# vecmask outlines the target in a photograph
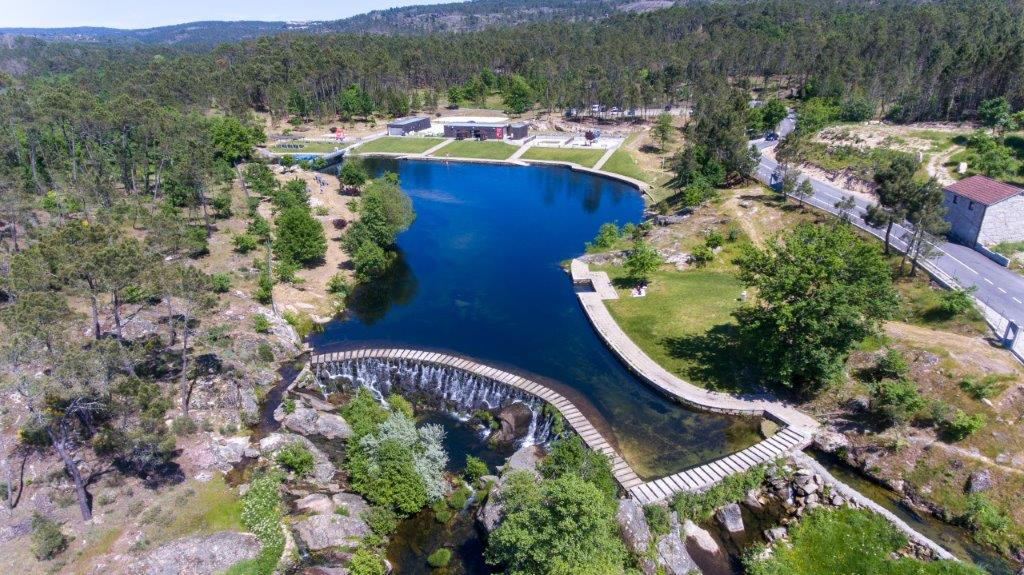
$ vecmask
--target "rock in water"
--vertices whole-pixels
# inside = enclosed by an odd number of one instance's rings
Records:
[[[990,471],[986,469],[980,470],[970,474],[967,484],[967,493],[977,493],[985,491],[991,488],[993,484]]]
[[[370,529],[364,521],[357,517],[351,517],[334,514],[316,515],[294,525],[295,532],[310,551],[320,551],[336,547],[354,547],[358,545],[363,537],[370,534]]]
[[[826,453],[834,453],[842,449],[847,449],[851,446],[849,439],[841,433],[827,430],[817,432],[813,439],[815,447]]]
[[[683,540],[681,527],[676,514],[672,512],[671,519],[671,530],[669,534],[662,537],[656,545],[658,572],[662,572],[666,575],[699,575],[703,572],[700,567],[691,556],[687,550]]]
[[[516,402],[500,409],[496,415],[497,420],[500,424],[500,429],[494,434],[494,441],[501,443],[513,443],[524,437],[528,431],[533,418],[533,414],[529,407],[522,403]]]
[[[718,521],[726,530],[733,534],[742,533],[745,529],[743,521],[741,508],[735,503],[731,503],[718,509],[715,514]]]
[[[260,544],[254,535],[234,532],[220,532],[206,536],[195,536],[172,541],[148,553],[136,563],[131,572],[149,575],[211,575],[224,572],[236,563],[256,558],[260,551]]]
[[[712,573],[731,573],[729,562],[718,543],[710,533],[688,519],[684,523],[682,529],[682,536],[685,541],[685,547],[690,556],[703,572]]]
[[[651,539],[651,534],[642,508],[633,498],[620,499],[617,514],[617,519],[621,538],[626,542],[628,548],[637,555],[642,555],[647,552]]]

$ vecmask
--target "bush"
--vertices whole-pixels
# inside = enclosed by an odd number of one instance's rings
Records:
[[[953,441],[960,441],[968,437],[982,428],[986,424],[987,419],[984,413],[978,413],[971,416],[961,409],[957,409],[952,418],[946,419],[942,425],[942,429],[945,435]]]
[[[611,471],[611,467],[608,457],[602,453],[591,450],[584,445],[580,437],[575,434],[568,438],[556,440],[552,444],[548,455],[541,464],[539,470],[543,477],[549,479],[559,478],[568,475],[575,475],[593,484],[603,493],[609,497],[614,497],[619,489]]]
[[[273,295],[273,283],[268,273],[265,272],[260,274],[257,288],[254,294],[254,298],[258,303],[265,304],[271,303]]]
[[[909,422],[926,404],[925,400],[919,393],[915,384],[905,379],[896,380],[886,379],[873,386],[871,407],[872,411],[879,415],[887,422],[892,425],[901,425]]]
[[[593,241],[588,244],[588,248],[601,250],[611,248],[620,238],[620,232],[616,224],[608,222],[601,225]]]
[[[208,239],[205,228],[197,226],[192,226],[187,229],[185,234],[184,245],[189,257],[196,258],[203,256],[209,253]]]
[[[387,537],[397,529],[398,521],[398,517],[396,513],[390,509],[383,507],[373,507],[362,513],[361,517],[366,523],[369,528],[376,534],[382,537]]]
[[[705,240],[705,244],[709,249],[713,250],[722,246],[724,242],[724,238],[721,233],[716,231],[712,231],[706,235]]]
[[[966,511],[962,519],[977,535],[983,542],[998,547],[1000,536],[1010,529],[1011,523],[1009,518],[981,493],[975,493],[968,496]]]
[[[232,203],[230,194],[225,191],[214,196],[211,200],[211,205],[215,212],[216,217],[221,219],[231,217],[232,213]]]
[[[960,387],[973,398],[977,400],[990,399],[999,396],[1006,388],[1009,381],[1013,381],[1014,375],[990,374],[979,380],[973,377],[967,377],[960,382]]]
[[[399,413],[411,419],[414,417],[414,413],[412,404],[400,395],[392,393],[387,398],[387,402],[390,408],[394,412]]]
[[[453,492],[448,501],[448,506],[455,510],[462,510],[466,505],[472,492],[466,485],[461,485],[458,489]]]
[[[383,559],[370,549],[364,548],[360,548],[355,551],[348,563],[348,571],[349,575],[384,575],[388,572]]]
[[[340,272],[333,275],[329,280],[326,287],[328,293],[338,296],[346,297],[351,290],[347,278]]]
[[[186,436],[195,434],[198,430],[198,425],[195,420],[190,417],[184,416],[179,416],[173,420],[171,429],[174,434],[180,436]]]
[[[353,431],[352,439],[357,441],[362,437],[371,433],[388,418],[388,412],[382,408],[371,393],[364,388],[360,387],[355,394],[341,409],[341,414],[349,424]]]
[[[295,274],[299,268],[298,264],[285,260],[278,262],[273,269],[276,283],[280,283],[295,284],[302,283],[300,279],[296,278]]]
[[[670,516],[667,508],[660,505],[646,505],[644,508],[644,513],[649,529],[654,536],[658,536],[668,534],[671,528]]]
[[[440,568],[448,565],[451,559],[452,554],[450,550],[446,548],[439,548],[428,556],[427,561],[428,565],[433,568]]]
[[[875,369],[876,373],[879,378],[889,378],[896,379],[903,378],[909,371],[909,366],[902,352],[894,348],[890,348],[877,361]]]
[[[386,250],[373,242],[366,241],[361,244],[352,255],[352,259],[356,278],[360,281],[367,281],[379,277],[385,273],[394,259],[393,253]]]
[[[267,220],[257,213],[258,214],[253,215],[246,228],[246,235],[252,236],[256,240],[259,242],[264,242],[271,238],[272,233],[270,225]]]
[[[255,332],[260,333],[269,333],[271,326],[269,319],[264,314],[255,314],[252,318],[252,327]]]
[[[287,470],[301,477],[307,476],[312,473],[315,465],[315,461],[311,452],[304,446],[300,443],[296,442],[285,446],[278,452],[275,459],[277,463]]]
[[[464,474],[466,478],[471,484],[475,484],[479,479],[479,478],[489,474],[489,469],[487,464],[481,459],[470,455],[466,459],[466,464]]]
[[[353,159],[346,159],[339,170],[338,175],[340,182],[347,186],[362,186],[369,178],[368,172],[360,161]]]
[[[232,241],[236,252],[243,254],[248,253],[258,248],[259,240],[255,237],[247,233],[242,234],[238,234],[234,236]]]
[[[231,276],[225,273],[215,273],[210,276],[211,288],[215,293],[226,293],[231,287],[232,282],[231,280]]]
[[[263,342],[258,345],[257,350],[257,355],[259,359],[266,362],[270,362],[274,361],[275,357],[273,350],[269,343]]]
[[[295,412],[297,405],[295,400],[291,398],[287,398],[282,401],[281,408],[282,406],[282,411],[286,414],[292,414]]]
[[[304,312],[294,313],[286,311],[283,315],[284,320],[295,329],[298,336],[304,339],[311,333],[321,328],[312,318],[309,314]]]
[[[693,251],[690,256],[691,263],[698,267],[704,267],[714,259],[714,252],[706,245],[698,245]]]
[[[941,294],[938,309],[942,314],[948,318],[954,317],[973,309],[974,305],[972,295],[976,288],[965,289],[957,289],[946,291]]]
[[[454,515],[453,511],[452,511],[444,500],[437,500],[432,504],[431,509],[433,511],[435,519],[438,523],[446,524],[451,520]]]
[[[38,513],[34,513],[31,523],[31,545],[33,554],[38,561],[50,560],[66,549],[68,544],[68,539],[63,533],[59,524]]]

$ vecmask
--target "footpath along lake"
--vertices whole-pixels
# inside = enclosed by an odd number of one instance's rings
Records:
[[[592,408],[635,471],[646,479],[663,476],[743,448],[757,441],[756,420],[693,412],[663,397],[630,374],[597,337],[581,309],[561,263],[581,253],[603,222],[640,223],[643,213],[643,199],[639,191],[620,182],[559,167],[531,167],[407,160],[371,159],[366,162],[373,173],[396,172],[417,213],[416,222],[397,240],[402,255],[389,276],[350,298],[350,312],[309,339],[317,352],[372,345],[429,349],[462,355],[561,387]]]

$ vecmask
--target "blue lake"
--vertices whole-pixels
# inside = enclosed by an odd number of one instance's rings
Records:
[[[563,168],[374,159],[368,162],[374,173],[398,172],[403,190],[411,197],[418,219],[398,240],[402,255],[389,277],[362,288],[349,298],[349,313],[310,338],[318,351],[376,344],[448,351],[552,383],[588,408],[638,473],[648,478],[664,475],[745,447],[754,441],[754,421],[689,411],[658,394],[630,374],[597,337],[580,308],[562,264],[583,251],[585,242],[593,238],[602,222],[641,222],[644,202],[639,192],[625,184]]]

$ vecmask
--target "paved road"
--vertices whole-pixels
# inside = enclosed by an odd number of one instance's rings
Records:
[[[997,264],[980,253],[963,245],[943,242],[936,245],[939,255],[928,262],[932,267],[952,278],[963,287],[976,287],[975,296],[1002,316],[1024,326],[1024,277]],[[850,194],[842,189],[828,183],[809,178],[815,195],[804,201],[835,214],[839,212],[833,205]],[[884,230],[869,225],[863,220],[869,201],[854,196],[855,208],[848,213],[852,222],[880,238],[884,238]],[[772,179],[779,163],[763,154],[755,174],[758,179],[769,185],[774,183]],[[901,239],[908,230],[898,225],[893,228],[890,240],[897,249],[905,249],[905,242]],[[780,124],[778,132],[782,138],[792,131],[796,120],[791,116]],[[751,143],[761,150],[772,148],[778,143],[757,139]]]

